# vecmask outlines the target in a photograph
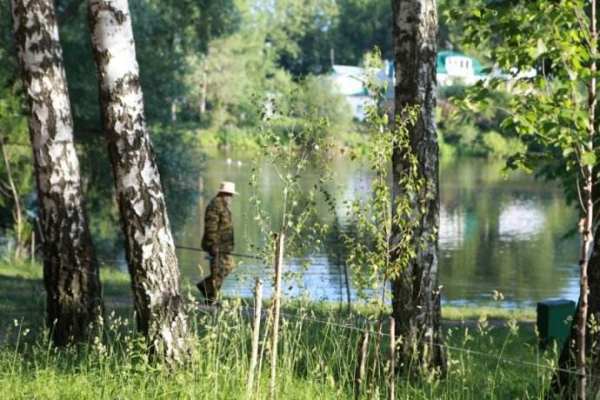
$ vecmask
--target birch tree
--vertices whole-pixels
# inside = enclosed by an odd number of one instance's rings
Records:
[[[127,0],[90,0],[88,10],[93,49],[98,73],[103,126],[113,169],[123,232],[125,237],[127,259],[131,276],[138,330],[147,337],[152,353],[165,356],[168,361],[181,362],[187,352],[186,333],[186,318],[183,312],[179,280],[179,270],[162,187],[144,115],[143,96],[140,81],[129,9]]]
[[[404,109],[416,107],[418,114],[408,133],[411,151],[416,157],[420,185],[412,192],[403,183],[403,178],[413,166],[409,165],[401,147],[394,147],[392,158],[393,178],[392,188],[393,214],[406,214],[406,210],[399,210],[395,205],[400,203],[399,198],[408,198],[411,205],[408,217],[413,224],[410,234],[412,253],[405,267],[392,280],[393,315],[397,322],[395,334],[403,339],[404,347],[400,353],[406,363],[416,362],[427,368],[434,367],[445,369],[445,357],[441,345],[440,321],[441,317],[440,294],[438,287],[438,250],[439,200],[438,167],[438,148],[434,118],[436,79],[436,50],[437,16],[435,0],[392,0],[394,48],[396,74],[395,91],[395,108],[396,118],[401,118]],[[392,259],[407,256],[394,249],[407,238],[407,233],[394,224],[391,239]]]
[[[597,90],[597,60],[598,56],[597,5],[595,0],[530,1],[492,2],[477,0],[472,7],[454,11],[449,15],[465,27],[464,44],[488,50],[491,61],[503,71],[512,70],[510,98],[502,125],[515,131],[528,147],[526,151],[516,154],[509,158],[509,166],[536,173],[548,179],[560,180],[567,196],[579,207],[580,218],[578,226],[580,241],[579,255],[580,289],[579,305],[572,323],[571,336],[562,350],[548,398],[572,399],[597,398],[600,391],[600,380],[595,372],[600,365],[600,351],[598,322],[600,318],[600,257],[598,241],[599,218],[596,208],[600,194],[598,187]],[[477,111],[497,106],[489,101],[494,92],[507,91],[506,80],[493,77],[483,84],[471,88],[461,104]],[[535,70],[534,77],[520,73]]]
[[[86,216],[82,204],[81,183],[78,159],[73,141],[73,125],[53,0],[12,0],[12,9],[15,37],[29,111],[29,126],[41,219],[44,261],[44,281],[47,294],[47,320],[55,345],[65,345],[71,341],[84,339],[90,331],[90,327],[100,316],[102,307],[100,281]]]

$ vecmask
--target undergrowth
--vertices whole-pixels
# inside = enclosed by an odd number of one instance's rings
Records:
[[[194,331],[191,338],[193,351],[189,363],[173,372],[148,359],[143,339],[135,333],[131,304],[120,300],[128,295],[129,285],[126,274],[110,270],[102,270],[107,311],[101,336],[89,342],[64,349],[56,349],[50,345],[44,323],[44,296],[39,265],[12,265],[0,263],[1,314],[0,323],[0,399],[111,399],[182,398],[245,399],[250,354],[252,302],[247,300],[225,300],[219,309],[198,308],[192,295],[188,293],[189,317]],[[455,311],[454,321],[445,323],[444,335],[449,357],[448,374],[444,378],[431,374],[419,377],[411,373],[399,373],[395,380],[397,397],[403,399],[506,399],[519,398],[540,399],[545,396],[556,359],[556,349],[542,353],[537,346],[538,340],[532,323],[515,318],[530,319],[527,313],[505,313],[503,323],[495,323],[493,310],[479,314]],[[283,324],[280,339],[277,387],[280,399],[348,399],[354,396],[358,344],[363,331],[369,328],[371,335],[367,367],[367,378],[360,391],[360,399],[386,399],[389,387],[389,326],[386,319],[379,329],[369,310],[358,307],[351,313],[335,305],[290,300],[284,303]],[[269,346],[263,332],[268,320],[266,312],[262,322],[259,386],[251,398],[268,398]],[[404,371],[410,370],[410,365],[405,365]]]

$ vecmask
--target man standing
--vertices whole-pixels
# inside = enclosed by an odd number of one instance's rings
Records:
[[[202,249],[209,253],[210,263],[210,275],[202,281],[197,283],[198,288],[209,304],[214,304],[216,300],[218,293],[226,276],[233,270],[234,264],[231,253],[234,247],[234,236],[232,218],[230,207],[235,191],[235,183],[224,181],[221,184],[218,194],[211,200],[206,209],[205,216],[205,231],[202,240]]]

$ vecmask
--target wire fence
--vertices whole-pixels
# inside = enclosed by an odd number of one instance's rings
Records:
[[[448,351],[453,351],[474,356],[487,358],[498,362],[546,370],[554,373],[561,372],[574,375],[581,375],[578,371],[570,369],[561,368],[557,366],[532,362],[503,356],[500,354],[493,354],[467,348],[443,343],[437,343],[422,339],[418,339],[418,342],[425,345],[432,345]],[[362,334],[368,331],[370,336],[377,336],[391,338],[390,334],[381,330],[374,330],[372,327],[376,321],[368,320],[363,320],[363,325],[353,325],[321,319],[305,315],[292,314],[284,312],[279,312],[283,318],[300,322],[308,321],[314,323],[345,330],[351,331]],[[249,306],[241,307],[245,311],[254,313],[257,309]],[[600,375],[594,375],[587,373],[588,377],[600,378]],[[263,314],[267,314],[269,310],[263,310]],[[380,318],[379,322],[384,322]]]
[[[561,368],[557,366],[546,363],[538,363],[504,356],[500,353],[495,354],[464,347],[457,346],[444,343],[436,343],[428,340],[420,339],[419,342],[425,345],[432,345],[450,352],[455,352],[472,356],[489,359],[499,363],[518,365],[531,368],[542,369],[554,373],[560,372],[573,375],[581,375],[578,371],[570,369]],[[381,330],[374,329],[373,326],[378,322],[383,323],[383,318],[376,321],[355,316],[353,324],[319,318],[302,313],[292,313],[285,311],[280,312],[282,319],[292,320],[298,322],[308,322],[328,327],[354,332],[360,334],[367,332],[372,336],[384,337],[390,339],[392,335]],[[11,309],[12,312],[40,312],[44,311],[39,307],[21,307],[17,309]],[[239,310],[245,312],[249,316],[256,312],[256,308],[251,306],[245,306],[237,305]],[[197,309],[198,312],[218,312],[224,309],[220,307],[210,307]],[[270,311],[263,309],[262,313],[264,317],[268,317]],[[592,375],[588,373],[587,376],[596,378],[600,378],[600,375]]]
[[[423,344],[436,346],[448,351],[452,351],[493,360],[497,362],[524,366],[533,368],[542,369],[552,372],[561,372],[574,375],[580,375],[579,371],[566,369],[551,365],[526,361],[507,357],[500,354],[493,354],[467,348],[453,345],[438,343],[422,340],[419,341]],[[305,315],[297,315],[285,312],[281,312],[282,318],[299,322],[309,322],[354,332],[362,334],[368,331],[369,335],[390,338],[391,334],[378,330],[372,329],[373,320],[369,322],[365,321],[362,325],[351,325],[317,318]],[[241,307],[242,310],[252,314],[255,311],[255,307]],[[40,312],[40,308],[22,308],[23,311],[35,311]],[[600,378],[600,375],[592,375],[596,378]],[[264,310],[263,314],[267,314],[268,310]]]
[[[575,375],[580,375],[578,371],[562,368],[552,365],[544,364],[506,357],[501,354],[494,354],[464,347],[456,346],[444,343],[432,343],[428,341],[422,343],[440,347],[445,350],[493,360],[499,363],[518,365],[550,371],[555,373],[560,372]],[[301,322],[307,321],[313,323],[362,334],[366,331],[371,335],[390,338],[390,334],[379,330],[373,330],[369,321],[363,320],[361,324],[357,323],[352,325],[338,321],[327,320],[318,318],[313,316],[293,314],[288,312],[282,312],[281,316],[285,319]],[[123,264],[126,260],[115,258],[99,258],[98,260],[103,267],[112,267]],[[12,313],[29,312],[44,312],[40,307],[22,307],[10,308],[6,310]],[[480,287],[464,283],[459,286],[472,290],[482,291]],[[298,271],[299,274],[318,275],[316,276],[332,275],[327,273],[310,273]],[[255,313],[255,307],[245,306],[242,309],[246,312],[251,313]],[[181,263],[190,266],[197,267],[199,263],[191,262]],[[272,271],[267,269],[263,272],[267,275],[272,275]],[[77,270],[80,273],[88,273],[90,272]],[[600,376],[593,375],[596,378],[600,378]]]

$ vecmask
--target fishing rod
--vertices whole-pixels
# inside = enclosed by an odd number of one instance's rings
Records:
[[[224,254],[251,259],[260,259],[262,258],[257,256],[246,254],[232,252],[229,252]],[[175,247],[178,249],[194,251],[198,252],[207,253],[206,251],[200,248],[193,247],[187,246],[182,246],[176,245]]]

